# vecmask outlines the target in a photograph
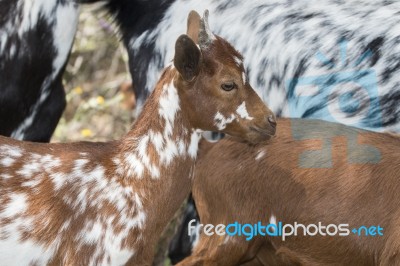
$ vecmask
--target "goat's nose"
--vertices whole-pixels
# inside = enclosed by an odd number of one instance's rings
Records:
[[[270,125],[274,128],[276,128],[277,123],[275,117],[273,115],[269,115],[267,119]]]

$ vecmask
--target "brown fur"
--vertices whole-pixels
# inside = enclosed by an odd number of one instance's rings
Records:
[[[217,111],[233,113],[241,101],[247,101],[253,120],[237,119],[221,131],[255,143],[268,139],[275,133],[275,126],[266,122],[273,114],[263,103],[248,84],[239,84],[237,90],[230,92],[222,92],[221,85],[225,79],[238,79],[243,71],[226,59],[238,53],[222,38],[216,39],[208,51],[200,51],[192,40],[187,35],[183,35],[176,41],[175,68],[170,66],[164,72],[132,130],[121,140],[103,143],[40,144],[16,141],[9,138],[0,137],[0,148],[18,149],[24,153],[9,161],[9,154],[0,153],[0,162],[4,164],[0,169],[0,241],[6,241],[10,236],[2,229],[17,223],[18,219],[32,219],[32,225],[15,229],[22,235],[18,243],[28,240],[43,249],[54,247],[50,259],[50,265],[73,265],[106,264],[112,263],[110,253],[113,249],[103,244],[114,241],[116,235],[126,228],[130,229],[115,249],[123,249],[135,255],[125,262],[128,265],[150,265],[157,240],[165,226],[188,195],[191,185],[191,175],[196,155],[189,152],[197,152],[196,129],[215,130],[214,117]],[[179,108],[173,114],[173,122],[169,138],[163,138],[160,145],[167,145],[169,140],[176,144],[176,153],[166,156],[173,161],[168,164],[162,162],[163,158],[156,146],[156,142],[147,141],[145,148],[139,146],[142,140],[151,138],[151,133],[163,134],[168,128],[168,121],[161,115],[166,115],[177,106],[169,106],[165,101],[166,88],[171,84],[175,86],[179,101]],[[147,167],[138,175],[134,170],[134,160],[129,157],[142,151],[148,156],[150,164],[157,167],[160,173],[158,177]],[[14,195],[22,195],[26,200],[26,208],[11,217],[5,216],[6,211],[12,211],[10,204]],[[85,236],[85,226],[92,227],[94,222],[98,222],[104,230],[97,230],[101,235],[93,242],[88,243],[82,240]],[[146,215],[145,222],[129,227],[128,220],[140,219],[141,212]],[[198,23],[193,23],[188,30],[192,34],[199,32]],[[264,132],[255,132],[250,127],[256,125],[263,128]],[[117,198],[126,203],[122,207],[112,200]],[[167,106],[166,110],[162,110],[162,99]],[[112,235],[111,240],[107,240],[106,231]],[[37,182],[28,186],[26,182],[31,180]],[[25,250],[19,250],[18,254],[24,254]],[[91,174],[102,179],[97,181]],[[192,19],[201,18],[192,14]],[[36,260],[29,264],[38,264]],[[44,162],[47,155],[50,159]],[[58,160],[58,164],[50,165]],[[190,144],[196,145],[190,149]],[[142,165],[145,165],[142,155]],[[118,191],[117,196],[112,193]],[[194,76],[189,80],[185,79]]]
[[[324,225],[331,224],[349,223],[349,229],[363,225],[367,226],[378,225],[384,228],[384,236],[356,236],[351,233],[347,236],[290,236],[283,242],[280,237],[256,237],[251,242],[237,236],[225,243],[223,236],[202,236],[192,255],[177,265],[214,265],[229,266],[242,264],[247,265],[400,265],[400,206],[400,138],[391,135],[360,130],[346,126],[317,120],[279,119],[277,135],[269,144],[251,145],[234,141],[228,138],[215,144],[201,143],[199,157],[196,167],[193,194],[202,224],[228,224],[236,221],[243,223],[269,222],[269,217],[274,214],[277,220],[286,223],[316,224],[321,221]],[[301,154],[309,150],[321,151],[325,145],[331,141],[332,168],[299,168]],[[365,156],[369,147],[374,147],[382,154],[379,163],[352,163],[348,160]],[[308,162],[316,165],[328,159],[330,154],[317,153],[308,158]],[[358,145],[349,145],[350,141],[346,136],[354,136],[355,132]],[[266,153],[261,159],[255,160],[261,151]],[[294,128],[295,123],[301,125],[300,130]],[[293,131],[298,135],[293,138]]]

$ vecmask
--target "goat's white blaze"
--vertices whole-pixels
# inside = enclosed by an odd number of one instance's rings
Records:
[[[244,101],[237,107],[236,112],[227,116],[223,115],[222,113],[218,111],[214,117],[214,125],[219,129],[217,130],[222,130],[226,128],[226,126],[236,120],[236,121],[240,119],[253,120],[254,118],[250,116],[247,110],[245,101]]]
[[[177,141],[177,143],[178,151],[179,155],[184,156],[186,152],[186,147],[185,143],[183,139],[181,139]]]
[[[257,153],[257,154],[255,158],[255,160],[259,160],[263,158],[265,156],[266,152],[267,151],[261,150]]]
[[[235,62],[238,67],[242,67],[241,66],[243,63],[242,59],[238,58],[240,57],[235,56],[233,57]]]
[[[162,151],[159,154],[161,163],[165,165],[167,165],[171,164],[173,160],[178,154],[178,150],[177,143],[173,140],[170,138],[168,138],[165,140],[166,144]]]
[[[149,131],[150,141],[154,146],[157,151],[160,151],[165,143],[164,139],[161,133],[159,132],[155,132],[152,130]]]
[[[172,81],[171,83],[164,85],[162,92],[162,94],[159,100],[159,114],[161,118],[165,121],[165,127],[164,136],[172,134],[172,129],[174,125],[175,116],[180,109],[180,105],[179,98],[177,90],[174,85]]]
[[[201,133],[203,131],[199,130],[194,130],[191,136],[190,142],[188,150],[189,155],[194,159],[197,157],[198,145],[199,142],[202,136]]]
[[[242,72],[242,80],[244,85],[247,83],[246,74],[245,72]]]
[[[127,169],[127,174],[130,176],[134,175],[137,177],[135,178],[141,179],[143,175],[144,171],[144,166],[143,164],[137,156],[136,154],[128,153],[125,157],[125,164],[126,162],[129,167]]]
[[[249,120],[253,120],[254,118],[250,116],[247,110],[245,101],[244,100],[240,106],[236,109],[236,113],[238,114],[240,118]]]
[[[140,139],[138,143],[137,150],[138,155],[142,164],[150,173],[153,178],[159,178],[160,176],[160,171],[158,167],[152,163],[150,158],[148,154],[147,155],[148,146],[150,138],[149,135],[145,135],[140,138]]]
[[[229,115],[231,116],[226,117],[221,113],[218,111],[214,117],[214,123],[218,129],[218,130],[222,130],[226,128],[227,125],[233,122],[236,118],[237,117],[233,114]]]

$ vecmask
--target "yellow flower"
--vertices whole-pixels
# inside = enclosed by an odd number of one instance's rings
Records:
[[[99,95],[96,99],[97,103],[100,105],[104,104],[105,101],[104,97],[100,96]]]
[[[73,90],[74,93],[79,95],[83,93],[83,89],[79,86],[77,88],[76,86]]]
[[[81,135],[84,137],[91,137],[92,135],[92,131],[89,129],[82,129],[81,131]]]

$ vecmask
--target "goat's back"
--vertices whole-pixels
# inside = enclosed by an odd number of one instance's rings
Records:
[[[307,262],[325,262],[331,259],[350,265],[355,263],[372,264],[380,255],[378,251],[388,252],[397,246],[396,233],[393,229],[398,225],[398,208],[400,201],[398,180],[400,171],[400,139],[392,135],[365,131],[338,124],[315,120],[293,119],[279,119],[277,137],[268,144],[253,146],[227,138],[213,145],[208,144],[207,152],[200,157],[197,163],[193,193],[203,225],[209,223],[215,224],[236,222],[253,224],[259,221],[267,223],[273,214],[279,222],[292,224],[296,222],[306,224],[339,224],[346,223],[353,227],[379,225],[386,229],[384,237],[362,237],[355,241],[354,236],[342,237],[330,237],[328,246],[327,239],[321,236],[309,237],[298,236],[289,238],[284,242],[276,237],[270,239],[275,247],[284,247],[302,254],[308,254],[313,259]]]

